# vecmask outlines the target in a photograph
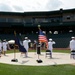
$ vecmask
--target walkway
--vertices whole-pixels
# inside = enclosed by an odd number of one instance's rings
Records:
[[[14,58],[14,53],[7,54],[7,56],[2,55],[2,57],[0,59],[0,63],[12,64],[17,65],[26,65],[35,66],[39,66],[52,65],[65,64],[70,64],[75,63],[75,60],[70,58],[70,54],[66,53],[53,53],[53,57],[51,60],[48,56],[46,59],[45,54],[45,52],[42,52],[40,56],[39,54],[39,58],[43,61],[42,63],[38,63],[36,60],[38,59],[38,55],[33,52],[29,52],[28,55],[29,55],[26,59],[23,55],[22,57],[20,53],[16,53],[16,58],[18,61],[19,62],[14,62],[10,61]]]

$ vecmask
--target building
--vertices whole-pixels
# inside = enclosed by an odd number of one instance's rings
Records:
[[[32,40],[35,38],[36,39],[38,39],[38,25],[41,25],[41,29],[46,32],[46,34],[48,38],[49,40],[49,38],[53,38],[54,41],[56,41],[56,45],[53,47],[65,48],[69,46],[69,42],[71,38],[71,36],[75,36],[75,9],[65,9],[67,10],[59,9],[61,10],[51,11],[35,12],[0,12],[0,35],[1,39],[5,39],[3,38],[9,39],[13,39],[14,35],[14,30],[18,33],[16,34],[20,34],[25,35],[22,37],[27,36]]]

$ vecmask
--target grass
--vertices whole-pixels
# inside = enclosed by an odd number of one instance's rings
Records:
[[[73,65],[68,65],[70,64],[65,65],[61,65],[51,66],[32,66],[18,65],[12,65],[0,63],[0,75],[74,75],[75,73],[75,66]],[[67,50],[53,50],[53,52],[59,52],[68,53],[71,51]],[[7,53],[12,53],[15,51],[13,50],[8,50]],[[36,50],[29,50],[29,52],[33,52]],[[16,52],[19,52],[17,49]],[[42,50],[43,52],[46,50]]]
[[[50,66],[29,66],[17,65],[13,65],[1,64],[0,62],[0,74],[3,75],[74,75],[75,73],[75,66],[71,65],[64,65]]]
[[[62,50],[53,50],[53,52],[57,52],[66,53],[70,53],[70,50],[64,50],[66,49]],[[10,50],[8,50],[7,53],[13,53],[14,52],[14,49]],[[29,52],[35,52],[37,50],[30,49]],[[47,50],[41,50],[41,52],[45,52]],[[16,52],[19,52],[19,50],[17,49],[15,49]]]
[[[13,51],[18,52],[20,51],[17,49],[14,50],[14,49],[10,50],[7,50],[6,54],[7,53],[13,53],[15,52]]]
[[[57,52],[66,53],[70,53],[70,50],[53,50],[53,52]]]

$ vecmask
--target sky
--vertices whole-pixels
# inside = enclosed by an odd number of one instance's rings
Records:
[[[74,9],[75,7],[75,0],[0,0],[0,11],[11,12],[31,12],[35,11],[33,12],[40,11],[49,11],[60,10],[61,8],[64,9]]]

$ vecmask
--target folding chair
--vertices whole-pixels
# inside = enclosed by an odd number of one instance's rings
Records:
[[[46,50],[46,58],[47,56],[51,58],[52,58],[52,55],[50,50]]]
[[[75,50],[72,50],[71,53],[70,58],[71,58],[75,59]]]

